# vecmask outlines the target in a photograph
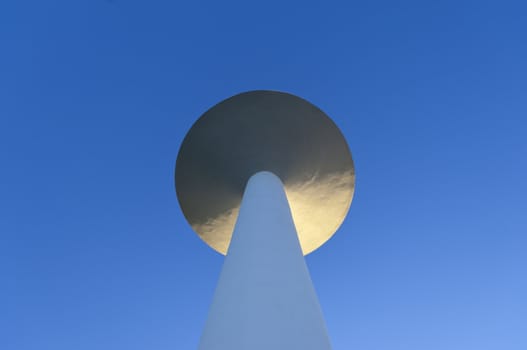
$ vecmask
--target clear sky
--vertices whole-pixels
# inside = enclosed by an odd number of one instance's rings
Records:
[[[201,242],[187,225],[178,207],[173,184],[173,171],[178,148],[188,128],[209,107],[233,94],[252,89],[284,90],[307,99],[331,115],[348,140],[356,165],[357,187],[351,210],[339,233],[307,259],[335,349],[386,350],[527,350],[527,26],[525,1],[349,1],[344,3],[271,1],[250,2],[141,0],[29,1],[2,0],[0,6],[0,348],[4,350],[145,350],[194,349],[197,345],[223,259]]]

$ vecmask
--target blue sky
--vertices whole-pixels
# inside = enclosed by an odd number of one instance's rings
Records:
[[[357,176],[356,196],[344,225],[328,243],[307,258],[335,349],[389,350],[525,350],[527,346],[527,160],[527,6],[521,1],[385,1],[326,3],[274,1],[258,2],[186,2],[153,0],[25,1],[2,0],[0,7],[0,346],[3,350],[190,349],[196,348],[223,259],[201,242],[186,224],[177,203],[173,186],[173,170],[178,148],[188,128],[208,107],[238,92],[255,89],[283,90],[306,98],[332,117],[347,138],[354,157]]]

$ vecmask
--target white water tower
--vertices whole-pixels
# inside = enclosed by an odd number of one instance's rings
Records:
[[[290,94],[273,91],[250,91],[226,99],[205,112],[189,130],[180,148],[176,164],[175,180],[178,199],[184,215],[198,236],[215,250],[226,256],[199,346],[199,350],[331,349],[322,312],[303,257],[324,244],[336,231],[346,216],[354,193],[355,177],[353,162],[346,141],[336,125],[319,109],[305,100]]]

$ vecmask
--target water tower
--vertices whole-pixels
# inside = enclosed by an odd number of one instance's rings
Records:
[[[185,218],[202,240],[219,253],[226,255],[199,346],[199,350],[331,349],[323,317],[304,257],[322,245],[335,233],[347,214],[353,197],[355,182],[354,166],[347,143],[338,128],[324,112],[305,100],[287,93],[272,91],[251,91],[233,96],[217,104],[203,114],[189,130],[180,148],[176,163],[175,180],[177,196]]]

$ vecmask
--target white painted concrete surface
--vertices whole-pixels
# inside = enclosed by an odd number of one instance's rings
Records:
[[[230,245],[222,270],[199,346],[199,350],[297,350],[325,350],[331,348],[323,317],[300,246],[283,186],[279,178],[269,172],[260,172],[251,177],[246,188]]]

